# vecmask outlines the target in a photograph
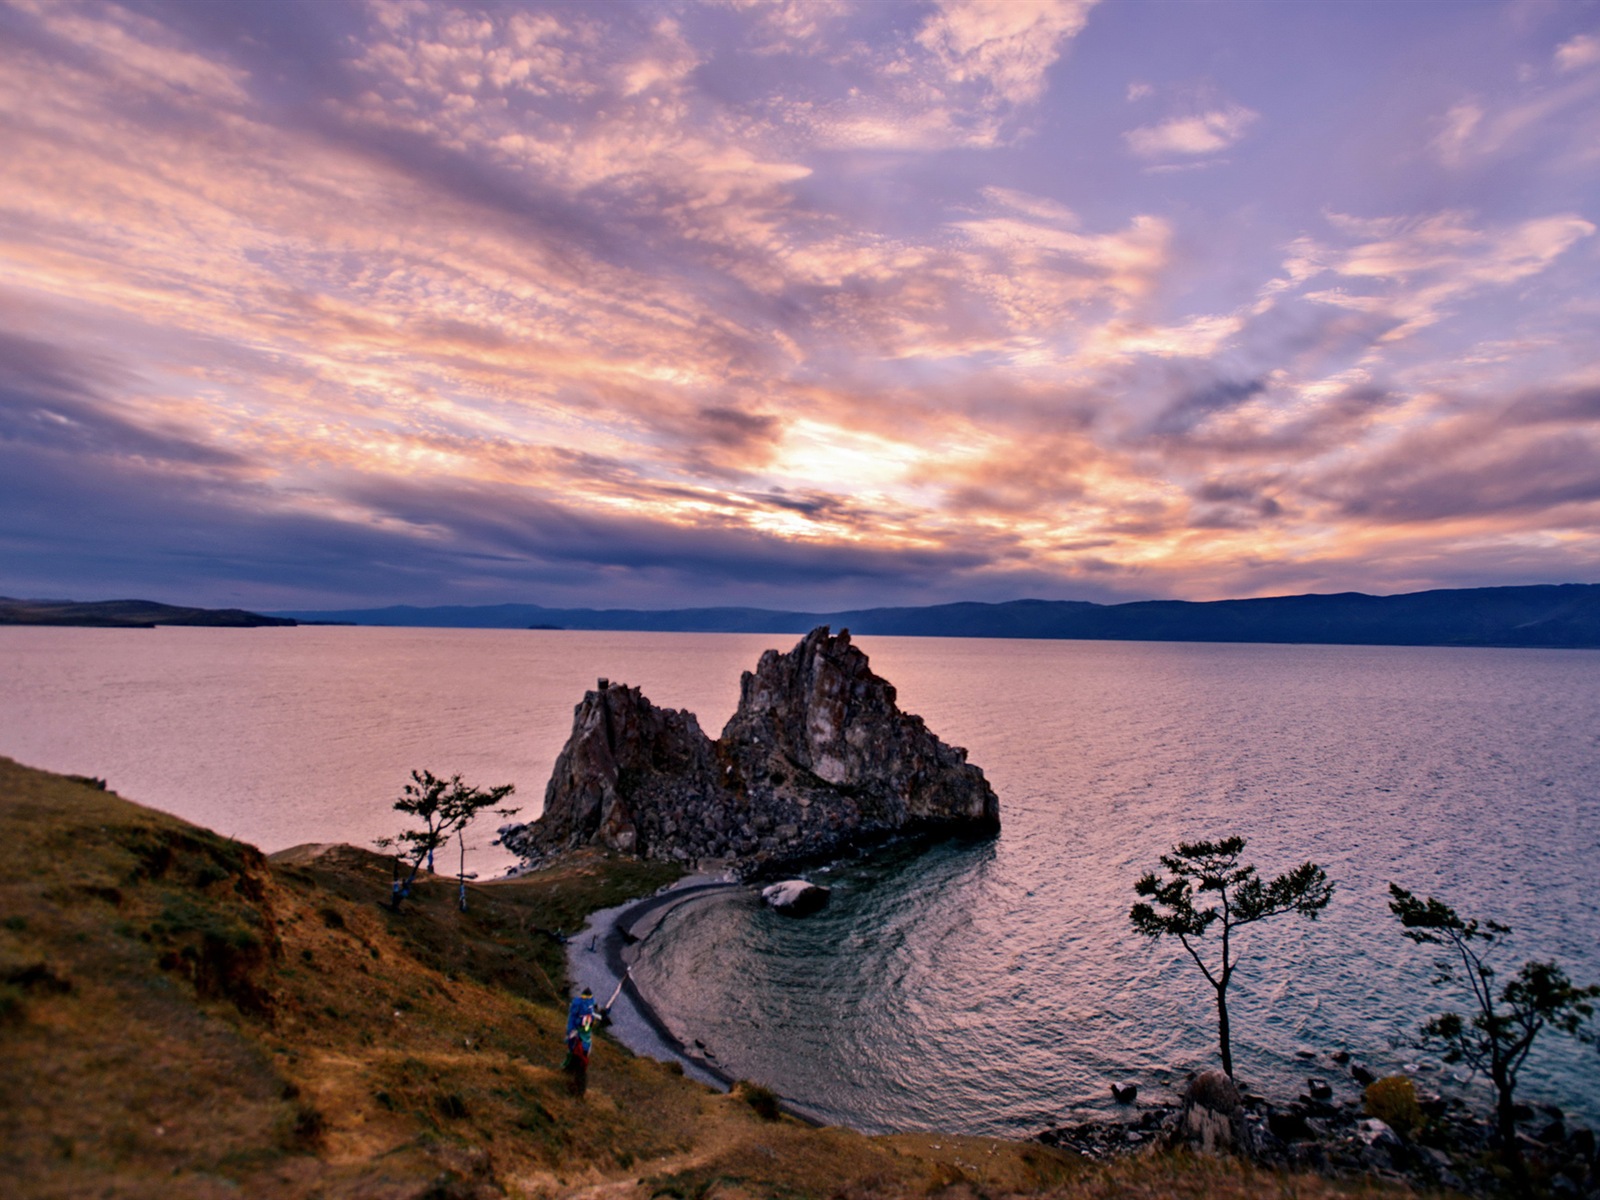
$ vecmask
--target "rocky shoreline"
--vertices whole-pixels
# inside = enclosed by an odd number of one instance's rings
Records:
[[[1319,1174],[1330,1178],[1382,1180],[1420,1190],[1444,1190],[1485,1197],[1506,1194],[1513,1181],[1502,1161],[1492,1120],[1459,1097],[1416,1091],[1408,1076],[1395,1076],[1415,1098],[1415,1126],[1371,1116],[1367,1090],[1377,1081],[1372,1070],[1343,1050],[1321,1055],[1306,1050],[1304,1090],[1291,1100],[1265,1097],[1213,1070],[1189,1077],[1182,1097],[1140,1098],[1136,1087],[1120,1083],[1111,1090],[1127,1097],[1126,1116],[1069,1123],[1039,1131],[1030,1140],[1100,1161],[1184,1147],[1205,1153],[1229,1153],[1266,1168]],[[602,1000],[620,987],[611,1032],[634,1053],[679,1063],[687,1075],[726,1091],[737,1083],[710,1046],[684,1044],[628,973],[634,947],[654,934],[671,910],[700,898],[751,885],[728,877],[692,876],[649,898],[593,914],[589,925],[567,945],[573,986],[589,985]],[[1540,1194],[1577,1200],[1600,1200],[1600,1164],[1595,1133],[1552,1105],[1519,1105],[1519,1148]],[[779,1097],[785,1111],[813,1125],[828,1122],[792,1097]]]
[[[1234,1084],[1215,1070],[1191,1078],[1185,1098],[1131,1104],[1125,1119],[1087,1121],[1044,1130],[1034,1137],[1041,1143],[1099,1160],[1184,1146],[1205,1152],[1232,1152],[1260,1166],[1349,1179],[1378,1179],[1422,1190],[1444,1189],[1475,1196],[1502,1195],[1514,1181],[1499,1152],[1495,1127],[1459,1098],[1422,1094],[1417,1098],[1418,1120],[1413,1129],[1398,1128],[1370,1114],[1360,1094],[1350,1095],[1347,1083],[1373,1082],[1370,1072],[1341,1052],[1327,1064],[1344,1074],[1307,1077],[1306,1090],[1292,1101],[1271,1100]],[[1572,1122],[1554,1105],[1519,1106],[1518,1144],[1531,1182],[1543,1193],[1555,1197],[1600,1198],[1600,1172],[1594,1131]]]
[[[1364,1095],[1375,1075],[1344,1051],[1314,1056],[1307,1050],[1305,1089],[1294,1099],[1268,1098],[1213,1071],[1189,1077],[1183,1097],[1138,1098],[1136,1088],[1120,1084],[1112,1090],[1127,1096],[1126,1117],[1075,1122],[1045,1129],[1028,1139],[1098,1161],[1180,1148],[1233,1155],[1264,1168],[1313,1173],[1336,1179],[1385,1181],[1420,1191],[1445,1190],[1485,1198],[1517,1191],[1500,1153],[1493,1123],[1461,1098],[1416,1092],[1417,1123],[1413,1129],[1371,1116]],[[690,877],[652,897],[593,914],[589,925],[567,945],[573,986],[589,985],[602,1000],[620,987],[610,1031],[635,1054],[677,1062],[689,1076],[727,1091],[737,1083],[710,1046],[684,1044],[628,973],[633,947],[652,936],[672,909],[747,884],[730,878]],[[1519,1106],[1519,1147],[1538,1194],[1577,1200],[1600,1200],[1600,1164],[1595,1133],[1552,1105]],[[828,1121],[791,1097],[779,1097],[784,1111],[819,1126]]]

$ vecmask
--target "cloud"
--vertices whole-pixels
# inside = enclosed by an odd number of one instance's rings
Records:
[[[854,6],[846,0],[720,0],[725,5],[752,20],[750,36],[756,53],[766,55],[785,53],[818,54],[829,51],[829,34],[849,17]]]
[[[1026,105],[1038,100],[1045,90],[1047,72],[1060,57],[1065,43],[1081,32],[1097,0],[938,0],[937,8],[916,36],[917,43],[931,53],[953,83],[978,83],[998,101],[1011,105]]]
[[[1591,563],[1593,220],[1579,135],[1586,51],[1543,46],[1526,61],[1546,63],[1513,93],[1480,80],[1437,105],[1453,122],[1456,166],[1423,153],[1406,194],[1445,188],[1460,205],[1392,215],[1319,214],[1299,194],[1366,213],[1397,214],[1392,195],[1353,175],[1340,189],[1281,184],[1306,161],[1264,144],[1249,195],[1215,175],[1153,178],[1161,168],[1205,167],[1257,128],[1260,118],[1217,97],[1124,132],[1121,103],[1154,96],[1144,49],[1096,48],[1114,57],[1070,77],[1063,63],[1090,5],[9,5],[0,49],[0,529],[10,579],[162,581],[164,597],[694,602],[707,586],[740,601],[809,605],[1020,594],[1205,594],[1341,574],[1412,581],[1449,548],[1545,571],[1565,540],[1573,563]],[[1500,152],[1547,151],[1510,188],[1472,174]],[[1441,125],[1407,127],[1414,153]]]
[[[1169,261],[1171,228],[1165,220],[1149,215],[1136,215],[1123,230],[1109,233],[1083,233],[1074,214],[1062,207],[1012,190],[989,191],[990,211],[953,223],[978,252],[987,269],[974,277],[969,270],[965,277],[987,289],[1006,314],[1010,328],[1035,332],[1059,322],[1061,311],[1101,305],[1122,312],[1151,291]]]
[[[1502,526],[1508,517],[1536,517],[1538,528],[1589,528],[1600,507],[1600,438],[1593,429],[1508,437],[1501,433],[1492,443],[1469,438],[1469,430],[1481,435],[1483,423],[1470,421],[1408,436],[1395,451],[1352,471],[1319,481],[1318,487],[1335,499],[1342,514],[1366,520],[1420,522],[1492,516]]]
[[[1528,68],[1514,90],[1502,89],[1498,95],[1474,95],[1462,98],[1438,121],[1431,147],[1439,162],[1457,171],[1507,157],[1526,156],[1540,146],[1563,146],[1567,156],[1580,162],[1593,158],[1593,144],[1600,125],[1594,117],[1594,99],[1600,91],[1600,73],[1591,69],[1600,62],[1600,38],[1588,34],[1575,36],[1559,45],[1552,54],[1549,69]]]
[[[1266,382],[1260,379],[1245,380],[1217,380],[1203,387],[1183,393],[1168,405],[1153,424],[1152,431],[1160,436],[1187,432],[1216,413],[1231,410],[1260,395],[1266,390]]]
[[[1575,36],[1563,43],[1556,49],[1553,59],[1556,69],[1562,72],[1578,71],[1600,64],[1600,37],[1589,34]]]
[[[771,413],[744,406],[731,398],[729,402],[705,404],[683,413],[657,418],[656,423],[666,437],[682,446],[682,463],[685,470],[701,478],[742,478],[770,463],[781,445],[784,422]]]
[[[1193,115],[1175,117],[1156,125],[1139,127],[1126,133],[1124,137],[1129,149],[1141,158],[1159,158],[1173,156],[1196,156],[1217,154],[1236,145],[1259,118],[1260,114],[1242,106],[1235,104]]]
[[[1084,27],[1097,0],[939,0],[910,37],[849,40],[835,57],[849,83],[843,90],[786,99],[777,106],[786,124],[802,128],[820,146],[845,150],[940,152],[962,147],[994,149],[1026,137],[1029,117],[1048,91],[1049,73]],[[856,11],[873,15],[898,11],[887,7],[866,6]],[[802,80],[796,89],[803,95],[810,89]]]
[[[1092,512],[1100,516],[1100,505],[1093,495],[1102,455],[1082,431],[1038,430],[1025,447],[1008,444],[978,455],[941,463],[936,475],[947,493],[946,508],[954,514],[1035,521],[1059,527],[1070,510],[1074,520]]]
[[[120,412],[106,394],[114,388],[125,388],[130,381],[108,364],[88,362],[61,347],[0,331],[0,441],[70,455],[82,462],[110,457],[134,459],[179,470],[194,468],[236,468],[249,465],[241,455],[210,445],[174,422],[151,423]]]
[[[1504,287],[1543,272],[1580,241],[1593,235],[1597,226],[1575,213],[1538,217],[1496,230],[1473,227],[1469,213],[1443,212],[1419,218],[1363,220],[1336,215],[1329,218],[1337,228],[1356,237],[1358,244],[1343,250],[1319,248],[1309,253],[1329,270],[1347,279],[1371,283],[1371,289],[1351,292],[1338,287],[1305,293],[1309,299],[1387,318],[1393,323],[1380,340],[1396,341],[1442,320],[1449,307],[1489,288]]]
[[[792,541],[732,520],[685,521],[584,509],[515,486],[449,485],[372,477],[344,482],[304,507],[272,501],[258,486],[194,476],[175,477],[156,463],[134,457],[110,458],[91,472],[74,471],[59,451],[0,440],[0,544],[7,548],[9,587],[33,578],[83,584],[96,571],[112,570],[147,593],[187,600],[227,597],[229,585],[250,588],[254,595],[321,597],[340,604],[375,595],[398,601],[489,593],[496,587],[536,587],[543,598],[602,604],[622,587],[637,601],[672,601],[724,584],[783,608],[799,594],[852,601],[873,595],[949,587],[953,578],[981,570],[991,559],[978,538],[907,546]],[[441,592],[446,580],[472,580],[463,591]],[[813,496],[799,507],[815,512],[830,506]],[[362,520],[340,519],[343,508],[364,513]],[[835,515],[849,512],[849,502],[834,500]],[[72,562],[95,564],[80,577]]]
[[[1443,127],[1435,139],[1433,145],[1441,160],[1448,165],[1460,165],[1467,157],[1486,115],[1482,105],[1469,101],[1464,101],[1452,107],[1446,115],[1442,123]]]

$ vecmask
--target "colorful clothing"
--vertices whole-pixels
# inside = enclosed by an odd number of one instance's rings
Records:
[[[592,1047],[593,1027],[597,1019],[595,1004],[592,996],[583,995],[574,999],[569,1010],[566,1038],[568,1054],[562,1066],[569,1076],[569,1091],[576,1096],[582,1096],[586,1090],[587,1069]]]
[[[568,1039],[572,1038],[573,1034],[581,1029],[586,1035],[592,1024],[596,1011],[595,1001],[592,995],[580,995],[571,1002],[566,1030]]]

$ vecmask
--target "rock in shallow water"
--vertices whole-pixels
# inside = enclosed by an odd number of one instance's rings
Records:
[[[802,879],[793,879],[774,884],[763,889],[761,893],[764,902],[776,911],[788,916],[804,916],[818,911],[827,906],[831,893],[829,889]]]

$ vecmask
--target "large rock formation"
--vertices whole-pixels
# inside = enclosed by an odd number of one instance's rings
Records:
[[[929,731],[921,718],[898,710],[895,688],[870,670],[866,655],[850,643],[848,630],[833,637],[825,626],[810,633],[788,654],[766,651],[755,671],[743,674],[739,706],[716,743],[704,735],[692,713],[656,707],[636,689],[604,680],[577,706],[572,734],[558,758],[538,821],[501,829],[502,843],[531,862],[588,844],[649,858],[690,863],[723,859],[745,874],[839,853],[857,842],[904,831],[930,829],[991,833],[999,829],[998,800],[979,769]]]

